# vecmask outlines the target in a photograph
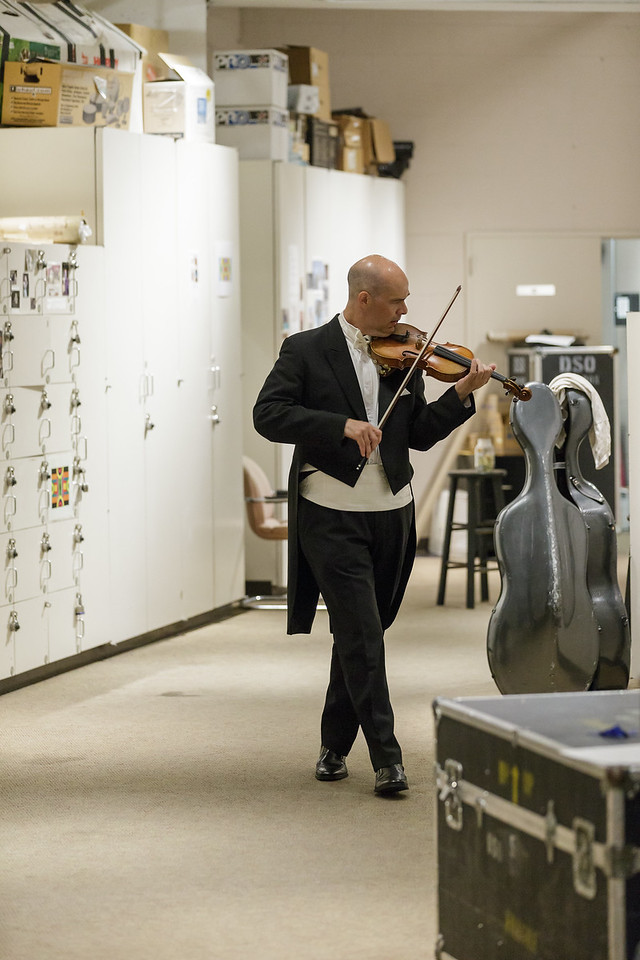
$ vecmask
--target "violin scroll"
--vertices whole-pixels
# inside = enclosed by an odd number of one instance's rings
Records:
[[[529,401],[532,396],[532,392],[527,386],[521,386],[515,381],[509,378],[505,378],[502,382],[502,386],[503,386],[507,395],[512,394],[516,400]]]

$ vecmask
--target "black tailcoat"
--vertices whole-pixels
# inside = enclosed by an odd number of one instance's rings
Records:
[[[253,412],[255,429],[270,441],[295,445],[289,481],[288,633],[310,633],[320,590],[299,548],[297,532],[298,477],[301,465],[307,463],[353,487],[360,476],[358,466],[362,458],[355,442],[343,436],[346,419],[367,420],[364,404],[346,339],[337,316],[324,325],[292,335],[283,341],[279,357],[260,391]],[[384,426],[380,448],[381,458],[393,494],[410,482],[413,473],[408,449],[427,450],[470,417],[475,411],[473,396],[469,407],[464,407],[453,387],[432,403],[426,404],[422,371],[415,371]],[[380,379],[379,416],[383,415],[406,374],[405,370],[398,370]],[[411,542],[404,558],[402,584],[390,623],[395,616],[412,567],[415,551],[415,522]]]

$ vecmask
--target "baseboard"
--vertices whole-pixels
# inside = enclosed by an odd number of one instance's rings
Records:
[[[242,607],[241,600],[227,605],[117,643],[100,645],[64,659],[0,680],[0,695],[7,693],[52,677],[142,646],[192,631],[206,625],[223,621],[247,611]]]

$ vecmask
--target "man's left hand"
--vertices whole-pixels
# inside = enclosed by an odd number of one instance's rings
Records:
[[[455,383],[455,389],[459,396],[462,402],[475,390],[485,385],[490,378],[492,373],[496,368],[495,364],[486,365],[481,362],[477,358],[473,358],[468,373]]]

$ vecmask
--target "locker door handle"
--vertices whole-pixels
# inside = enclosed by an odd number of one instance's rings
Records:
[[[2,446],[4,450],[5,450],[15,442],[15,428],[13,424],[9,423],[10,424],[5,424],[2,435]]]
[[[45,590],[48,582],[51,578],[51,574],[52,568],[51,561],[44,559],[41,564],[41,588]]]
[[[70,371],[76,368],[80,365],[80,348],[75,344],[70,351],[69,363],[69,367]]]
[[[5,523],[8,523],[12,517],[16,516],[17,502],[17,498],[13,495],[7,495],[5,499],[5,508],[4,513]]]
[[[39,431],[39,444],[44,446],[44,442],[51,437],[51,431],[52,423],[50,418],[43,418],[40,424]]]
[[[80,572],[83,568],[84,564],[84,556],[82,551],[77,550],[73,552],[72,569],[72,575],[74,579],[74,582],[76,582]]]
[[[217,406],[213,404],[210,414],[208,418],[211,422],[213,426],[217,425],[221,422],[220,415],[219,417]]]
[[[41,369],[43,377],[44,375],[55,367],[55,351],[49,347],[45,352],[42,359]]]
[[[10,567],[7,571],[5,582],[5,596],[9,601],[13,601],[18,582],[18,574],[15,567]]]

